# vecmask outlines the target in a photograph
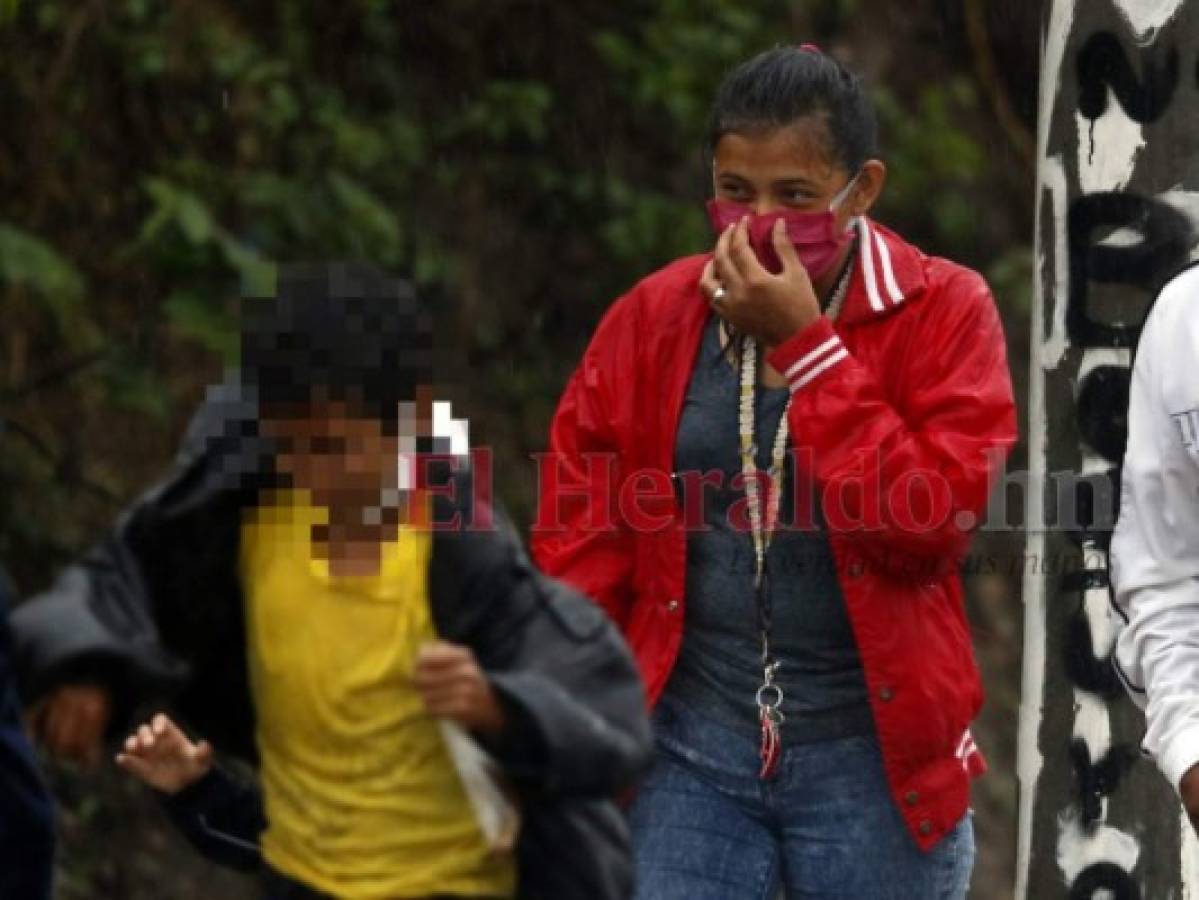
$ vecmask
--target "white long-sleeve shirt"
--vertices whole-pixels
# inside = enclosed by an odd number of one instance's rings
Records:
[[[1129,439],[1124,462],[1120,511],[1112,546],[1111,570],[1116,607],[1125,619],[1116,647],[1116,661],[1133,698],[1145,709],[1147,725],[1144,746],[1177,791],[1182,774],[1199,762],[1199,267],[1192,267],[1170,282],[1160,295],[1141,334],[1132,379],[1128,425]]]

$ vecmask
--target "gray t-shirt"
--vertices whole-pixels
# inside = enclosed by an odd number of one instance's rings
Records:
[[[706,529],[691,529],[687,538],[686,611],[682,649],[666,691],[681,701],[728,724],[759,729],[754,695],[762,680],[761,643],[753,589],[754,553],[743,490],[732,490],[731,479],[741,471],[739,432],[739,375],[722,352],[718,320],[714,315],[706,328],[687,393],[678,429],[675,462],[677,472],[723,472],[722,487],[704,486],[702,508]],[[874,727],[860,657],[848,617],[814,490],[800,491],[801,511],[796,517],[793,467],[788,453],[778,527],[767,555],[767,582],[773,614],[772,642],[775,656],[781,663],[775,679],[784,691],[784,742],[799,744],[872,732]],[[766,470],[788,394],[787,388],[769,389],[758,387],[755,394],[756,465]],[[698,490],[698,477],[679,477],[677,484]]]

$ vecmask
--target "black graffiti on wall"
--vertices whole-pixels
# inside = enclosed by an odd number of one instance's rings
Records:
[[[1121,192],[1098,192],[1080,196],[1070,207],[1067,224],[1070,277],[1070,287],[1066,319],[1068,335],[1074,345],[1082,348],[1134,346],[1140,323],[1105,322],[1091,309],[1092,284],[1111,284],[1142,288],[1152,292],[1156,285],[1180,266],[1185,259],[1190,245],[1190,225],[1186,216],[1158,199]],[[1136,235],[1136,240],[1114,246],[1105,243],[1103,239],[1123,229]]]
[[[1127,747],[1112,748],[1098,760],[1091,760],[1090,750],[1085,741],[1076,739],[1071,742],[1070,751],[1084,822],[1097,822],[1102,814],[1102,802],[1116,791],[1128,771],[1138,758],[1137,752]]]
[[[1139,78],[1118,37],[1110,32],[1096,32],[1082,46],[1075,60],[1079,94],[1079,110],[1085,118],[1096,120],[1107,110],[1109,86],[1129,117],[1140,124],[1150,124],[1162,116],[1173,98],[1180,79],[1180,55],[1177,47],[1160,48],[1152,44],[1142,49],[1139,68],[1143,74]]]
[[[1066,221],[1070,282],[1066,314],[1067,335],[1076,349],[1134,348],[1142,322],[1119,321],[1100,315],[1095,289],[1102,285],[1139,290],[1150,296],[1186,261],[1193,237],[1189,218],[1157,198],[1118,190],[1084,194],[1071,203]],[[1120,466],[1127,439],[1127,412],[1130,372],[1125,366],[1100,365],[1090,370],[1078,388],[1075,413],[1080,437],[1094,452],[1114,465],[1106,474],[1078,478],[1073,487],[1080,528],[1070,535],[1088,561],[1084,569],[1063,575],[1055,587],[1058,600],[1071,603],[1074,612],[1065,633],[1064,668],[1072,686],[1111,703],[1123,692],[1109,655],[1097,653],[1084,602],[1088,590],[1111,588],[1105,560],[1118,504]],[[1135,67],[1119,37],[1109,32],[1098,32],[1083,42],[1076,58],[1079,112],[1093,122],[1107,111],[1110,90],[1129,118],[1145,126],[1160,120],[1176,97],[1181,75],[1180,54],[1176,46],[1139,47]],[[1116,794],[1139,755],[1136,747],[1115,744],[1096,760],[1086,742],[1075,737],[1067,749],[1075,777],[1075,797],[1084,828],[1095,828],[1103,818],[1104,801]],[[1103,891],[1119,900],[1140,900],[1141,892],[1132,874],[1114,861],[1100,861],[1081,870],[1068,886],[1071,900],[1091,900]]]

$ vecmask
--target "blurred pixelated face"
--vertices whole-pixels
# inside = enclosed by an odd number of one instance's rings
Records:
[[[287,477],[294,488],[308,491],[317,503],[338,506],[375,498],[381,490],[394,487],[396,481],[397,439],[387,434],[381,421],[356,411],[344,402],[317,399],[302,408],[272,415],[262,420],[262,431],[276,444],[276,467],[279,473]]]
[[[836,195],[845,188],[851,176],[831,153],[831,137],[824,122],[818,117],[807,117],[785,127],[754,134],[727,133],[718,140],[713,155],[714,194],[717,199],[745,205],[758,215],[787,210],[818,212],[828,209]],[[838,225],[844,227],[850,216],[843,203],[838,216]]]

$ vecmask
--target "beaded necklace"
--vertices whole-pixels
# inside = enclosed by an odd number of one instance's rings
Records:
[[[744,335],[741,340],[739,428],[742,469],[755,555],[754,593],[757,616],[762,642],[763,683],[758,687],[755,697],[761,727],[760,778],[769,779],[776,772],[781,756],[781,736],[783,689],[773,681],[781,662],[774,659],[771,646],[772,612],[766,576],[766,556],[776,530],[783,478],[787,439],[789,435],[788,416],[792,397],[788,397],[771,450],[771,462],[764,477],[757,471],[756,456],[754,402],[758,370],[758,352],[756,340]],[[852,269],[851,264],[845,266],[834,288],[826,315],[835,321],[845,299]],[[764,517],[761,493],[764,484],[766,495]],[[851,247],[850,260],[855,256]]]

